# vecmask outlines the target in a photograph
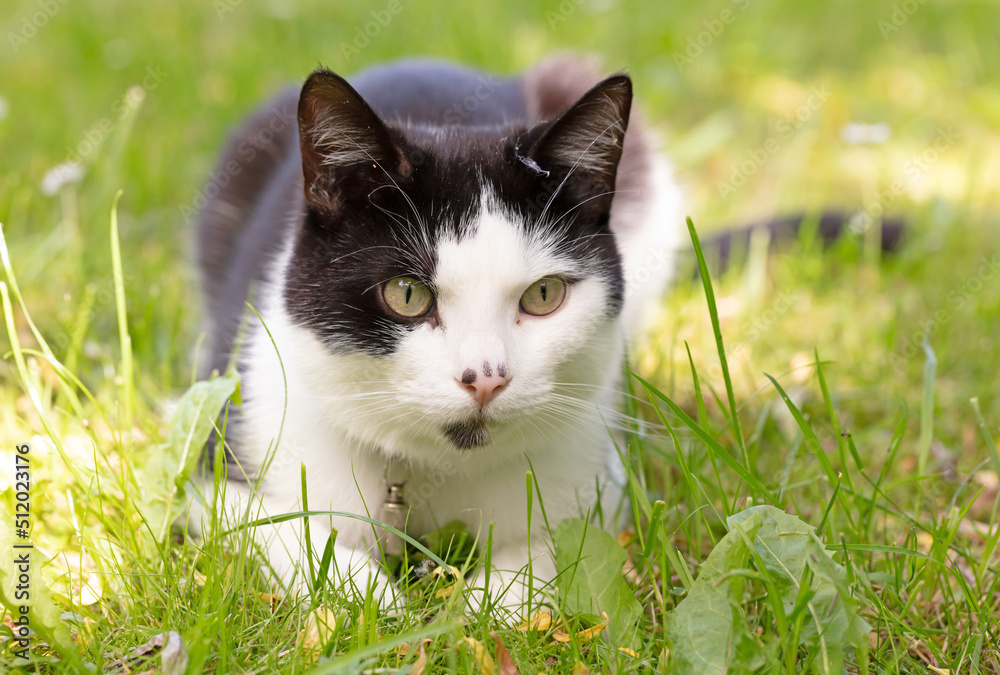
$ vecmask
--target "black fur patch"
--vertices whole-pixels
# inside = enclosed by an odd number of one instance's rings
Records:
[[[463,423],[456,423],[448,426],[443,429],[444,434],[454,445],[460,449],[470,449],[486,445],[489,441],[489,434],[487,430],[485,422],[478,418],[472,421]]]

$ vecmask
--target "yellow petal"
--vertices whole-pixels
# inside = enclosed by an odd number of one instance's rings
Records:
[[[450,585],[450,586],[440,589],[435,593],[434,597],[439,599],[444,598],[450,597],[453,593],[455,589],[455,584]]]
[[[635,651],[629,648],[623,647],[618,647],[618,651],[633,658],[638,658],[639,654]]]
[[[483,675],[493,675],[495,671],[495,665],[492,657],[487,652],[483,644],[471,637],[463,637],[462,641],[467,644],[472,648],[474,658],[480,668]]]
[[[552,623],[551,612],[547,609],[541,609],[540,611],[517,626],[514,629],[521,632],[536,631],[544,632],[549,629]]]
[[[602,632],[609,622],[609,618],[606,612],[601,612],[604,617],[604,621],[592,627],[581,631],[575,634],[576,639],[581,642],[587,642],[593,639]],[[574,637],[569,634],[561,631],[558,631],[553,634],[553,639],[557,642],[568,642]]]

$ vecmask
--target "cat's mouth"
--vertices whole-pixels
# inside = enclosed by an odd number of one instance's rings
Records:
[[[442,430],[445,436],[459,449],[465,450],[483,446],[489,442],[489,435],[486,417],[480,413],[476,417],[466,421],[455,423],[445,426]]]

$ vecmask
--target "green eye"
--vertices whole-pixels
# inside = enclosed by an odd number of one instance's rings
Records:
[[[391,310],[402,317],[413,318],[422,316],[430,310],[433,304],[434,296],[425,284],[411,277],[397,277],[386,282],[382,289],[383,298]]]
[[[566,291],[566,283],[560,279],[552,277],[546,277],[537,281],[529,287],[521,297],[520,306],[525,313],[536,316],[544,316],[550,314],[560,307],[565,297]]]

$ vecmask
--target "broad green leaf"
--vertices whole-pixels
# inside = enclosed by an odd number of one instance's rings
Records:
[[[611,535],[576,518],[561,521],[553,533],[556,566],[560,574],[557,582],[568,612],[574,615],[587,614],[601,616],[602,612],[607,613],[609,620],[607,635],[613,647],[632,647],[636,640],[636,626],[641,615],[641,606],[621,573],[628,554]]]
[[[792,615],[798,597],[808,597],[798,645],[784,645],[785,649],[803,646],[816,655],[811,663],[814,670],[827,675],[838,675],[843,671],[845,651],[853,648],[862,672],[867,672],[869,626],[858,614],[858,604],[850,594],[844,569],[833,560],[811,526],[777,508],[765,505],[750,508],[727,519],[730,530],[708,557],[695,584],[667,622],[667,638],[671,648],[671,673],[750,673],[764,664],[765,646],[755,641],[741,610],[746,575],[733,573],[746,569],[752,551],[764,568],[750,573],[765,575],[771,588],[778,592],[786,616]],[[804,579],[808,579],[808,593],[799,593]]]
[[[142,513],[151,526],[159,527],[160,539],[165,535],[168,527],[184,505],[184,487],[196,468],[202,451],[226,402],[236,391],[239,384],[239,375],[231,371],[225,375],[195,383],[181,398],[172,419],[168,442],[153,448],[145,466],[138,472],[143,489]]]
[[[240,378],[236,372],[231,372],[211,380],[196,382],[182,397],[173,418],[168,442],[164,450],[177,461],[177,470],[173,478],[174,485],[182,488],[196,468],[201,451],[207,441],[226,402],[237,390]]]
[[[731,525],[731,530],[715,547],[703,564],[699,576],[685,598],[668,618],[666,625],[666,637],[670,646],[670,673],[708,675],[715,673],[739,674],[753,672],[764,664],[764,649],[753,637],[741,609],[745,578],[739,575],[726,576],[731,572],[745,568],[750,556],[748,541],[753,541],[760,527],[762,513]]]
[[[792,612],[806,568],[810,569],[812,596],[807,607],[807,615],[800,634],[800,644],[819,650],[812,666],[819,672],[829,675],[841,675],[845,650],[853,648],[864,673],[867,669],[868,635],[871,629],[858,614],[858,604],[848,588],[846,572],[832,557],[815,533],[815,529],[798,518],[771,506],[756,506],[732,516],[726,522],[732,528],[759,516],[760,524],[754,544],[766,569],[761,571],[768,574],[780,593],[787,613]]]

